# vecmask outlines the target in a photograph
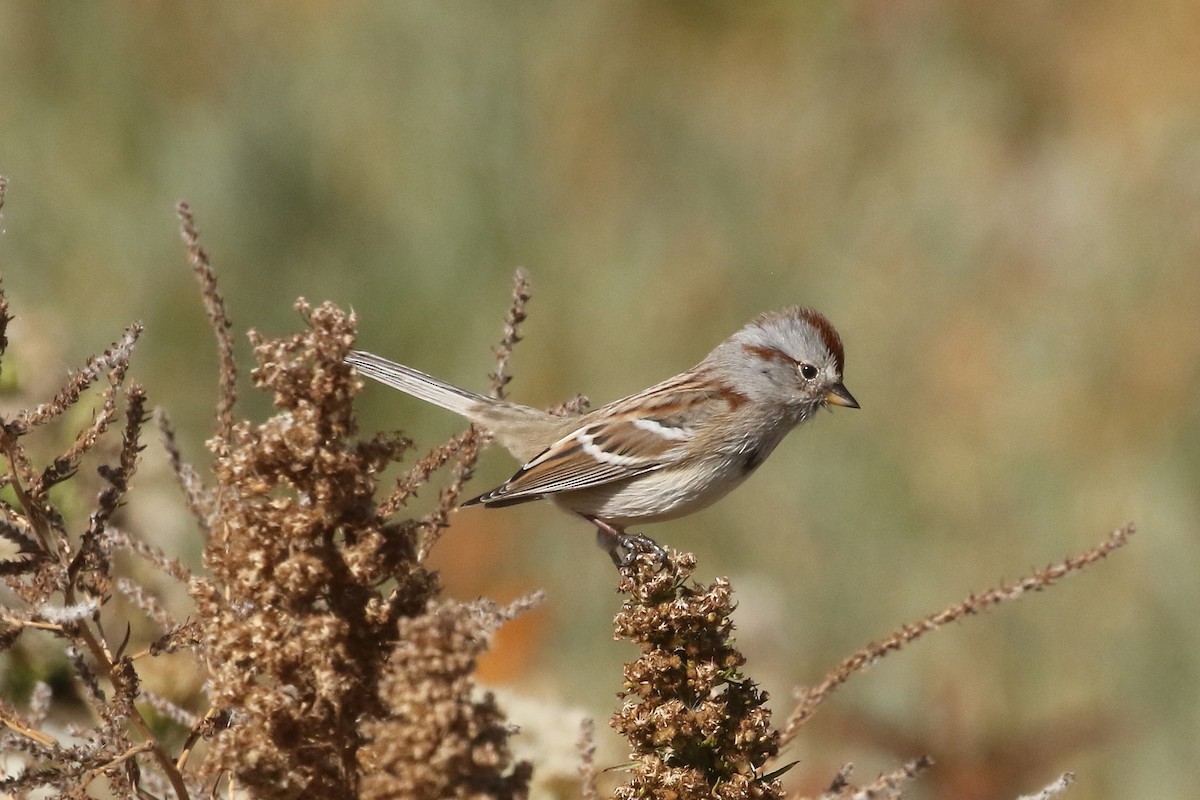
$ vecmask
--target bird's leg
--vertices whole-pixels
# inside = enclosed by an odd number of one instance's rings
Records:
[[[664,562],[667,557],[666,551],[649,537],[638,533],[629,534],[597,517],[580,514],[597,528],[596,540],[599,547],[606,551],[617,568],[629,567],[642,553],[651,553],[657,562]]]

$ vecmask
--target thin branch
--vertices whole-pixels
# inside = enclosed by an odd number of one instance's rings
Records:
[[[1002,584],[982,594],[972,594],[962,601],[913,623],[903,625],[884,640],[871,643],[852,655],[831,671],[818,686],[798,691],[798,704],[790,716],[781,738],[781,748],[794,740],[799,728],[815,713],[818,706],[835,690],[853,675],[866,670],[884,656],[947,624],[988,609],[1002,602],[1014,600],[1031,591],[1040,591],[1104,558],[1110,553],[1125,544],[1136,530],[1132,522],[1112,532],[1104,542],[1077,555],[1035,572],[1011,585]]]
[[[191,571],[177,560],[168,556],[158,548],[139,539],[135,539],[126,532],[112,525],[108,525],[105,530],[105,538],[108,546],[137,554],[166,574],[179,581],[186,584],[191,578]]]
[[[124,499],[136,470],[141,449],[140,440],[140,430],[145,418],[145,392],[136,382],[127,391],[126,421],[118,465],[114,468],[103,464],[97,471],[109,484],[100,493],[95,509],[89,516],[88,526],[81,537],[77,552],[67,563],[68,583],[73,585],[85,569],[107,579],[108,550],[104,546],[104,529]]]
[[[220,361],[219,394],[217,405],[217,434],[220,441],[229,442],[233,426],[233,408],[235,404],[237,391],[236,386],[237,373],[233,352],[233,340],[230,331],[232,326],[228,316],[223,298],[218,290],[216,276],[207,253],[199,242],[199,236],[191,209],[186,201],[180,201],[176,207],[177,215],[181,223],[181,235],[187,249],[189,260],[200,284],[205,308],[217,340]]]
[[[175,629],[178,624],[155,597],[147,592],[146,588],[134,581],[123,577],[118,577],[113,584],[117,591],[131,603],[140,609],[165,631]]]
[[[850,796],[851,800],[875,800],[879,798],[898,798],[903,785],[911,781],[921,773],[928,769],[932,764],[932,759],[926,756],[922,756],[901,766],[893,771],[880,775],[874,782],[861,788]]]
[[[397,480],[391,492],[378,506],[378,515],[382,518],[387,518],[398,512],[412,497],[416,496],[417,490],[427,483],[431,475],[460,453],[474,435],[473,429],[469,429],[430,451]]]
[[[508,365],[515,344],[520,341],[519,328],[527,316],[525,308],[531,296],[531,286],[524,269],[518,267],[513,276],[512,300],[505,322],[503,335],[500,343],[494,351],[496,359],[496,369],[490,376],[492,383],[492,396],[497,399],[504,399],[505,389],[512,377],[508,374]]]
[[[228,716],[226,712],[220,710],[215,707],[211,707],[206,714],[193,725],[176,761],[176,768],[182,772],[192,752],[195,745],[200,739],[210,735],[218,728],[227,722]]]
[[[47,747],[59,747],[59,742],[52,737],[21,720],[16,714],[0,704],[0,723],[16,733]]]
[[[55,558],[61,556],[51,543],[52,539],[52,529],[48,521],[52,516],[44,505],[26,491],[25,482],[36,482],[37,478],[31,467],[17,436],[6,430],[0,440],[0,445],[9,463],[10,469],[7,483],[11,487],[40,543],[42,553]],[[68,545],[64,538],[57,540],[64,548]]]
[[[170,464],[183,493],[190,512],[206,537],[210,531],[210,522],[214,514],[214,501],[212,495],[193,466],[183,460],[176,438],[174,430],[166,413],[161,409],[157,409],[156,414],[163,446],[168,455]]]
[[[154,741],[148,740],[138,744],[109,760],[90,769],[87,775],[83,780],[84,787],[93,780],[117,766],[142,753],[148,752],[154,749],[155,745]]]
[[[1067,772],[1037,792],[1032,794],[1023,795],[1017,800],[1049,800],[1063,792],[1075,781],[1075,774]]]
[[[0,623],[20,627],[51,631],[63,634],[64,630],[63,624],[53,623],[30,619],[24,619],[9,615],[2,615],[0,618]]]
[[[140,699],[144,699],[157,713],[163,717],[170,719],[182,728],[191,730],[201,722],[202,718],[157,693],[142,689],[140,693]]]
[[[112,382],[117,385],[122,381],[134,346],[142,330],[142,324],[135,322],[127,328],[124,335],[101,355],[87,359],[82,369],[70,374],[66,384],[50,402],[41,404],[31,410],[21,412],[13,424],[20,426],[21,431],[46,423],[62,414],[75,403],[87,388],[105,374],[113,376]],[[97,428],[97,421],[84,432]],[[78,441],[73,449],[81,447]]]
[[[473,475],[480,447],[481,436],[476,426],[471,426],[456,439],[461,443],[454,466],[450,485],[440,492],[438,506],[421,520],[421,526],[425,533],[419,544],[417,558],[419,562],[424,560],[447,526],[450,512],[455,509],[463,488]]]
[[[145,718],[131,705],[128,718],[143,740],[143,743],[171,784],[179,800],[187,800],[189,794],[182,776],[157,740]],[[118,667],[101,634],[97,633],[87,622],[79,622],[74,629],[89,651],[94,661],[102,670],[117,692],[122,685]],[[81,653],[77,653],[73,660],[78,673],[94,694],[98,693],[98,686]],[[75,595],[76,586],[74,580],[68,580],[64,593],[67,604],[72,605],[77,602]],[[69,658],[74,648],[68,651]]]

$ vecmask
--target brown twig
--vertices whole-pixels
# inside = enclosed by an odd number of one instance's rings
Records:
[[[972,594],[962,601],[915,622],[903,625],[882,641],[872,642],[852,655],[827,674],[824,680],[815,687],[801,690],[797,693],[799,701],[789,718],[781,739],[781,748],[792,741],[800,728],[815,712],[818,706],[835,690],[853,675],[866,670],[884,656],[949,623],[986,610],[1002,602],[1016,599],[1031,591],[1040,591],[1098,561],[1126,543],[1136,530],[1132,522],[1112,532],[1104,542],[1081,553],[1037,571],[1011,585],[1004,584],[980,594]]]
[[[44,424],[60,416],[76,403],[85,390],[107,373],[112,385],[120,383],[124,376],[134,346],[143,329],[141,323],[135,322],[128,327],[122,337],[99,356],[89,358],[81,369],[70,374],[67,382],[49,402],[41,404],[31,410],[22,411],[14,422],[19,432]],[[97,420],[84,433],[93,430],[101,423]],[[111,419],[111,410],[102,424],[106,425]],[[88,449],[90,444],[81,449]],[[104,431],[100,430],[95,436]]]
[[[52,737],[40,731],[25,724],[21,720],[4,713],[5,709],[0,706],[0,723],[11,730],[44,746],[51,747],[59,746],[59,742]]]
[[[88,776],[82,782],[85,787],[91,781],[117,766],[142,753],[148,752],[154,749],[155,745],[151,739],[135,745],[119,755],[103,763],[92,768],[88,772]]]
[[[181,223],[181,235],[187,249],[189,260],[201,286],[204,304],[217,339],[220,363],[219,391],[216,414],[218,426],[217,434],[220,441],[228,442],[233,428],[233,409],[236,399],[236,387],[237,371],[233,353],[233,341],[230,331],[232,327],[222,295],[218,291],[216,276],[212,268],[208,254],[199,242],[199,236],[191,209],[186,201],[180,201],[176,207],[177,215]]]
[[[133,709],[129,715],[129,720],[143,739],[141,752],[149,752],[171,784],[179,800],[186,800],[189,796],[187,788],[182,776],[166,753],[159,744],[152,730],[141,713]],[[87,623],[81,622],[76,628],[79,638],[83,640],[94,660],[103,671],[107,679],[115,685],[120,685],[121,677],[117,674],[118,668],[101,635],[95,633]],[[75,603],[73,582],[68,582],[65,594],[68,604]]]
[[[138,448],[136,440],[141,421],[141,395],[136,386],[130,390],[130,406],[127,411],[128,422],[121,467],[109,473],[113,488],[102,493],[101,505],[93,515],[91,528],[102,526],[123,493],[133,469]],[[128,662],[118,662],[109,649],[98,624],[95,631],[87,620],[78,620],[72,628],[78,639],[82,641],[106,679],[117,688],[127,683],[126,676],[134,673]],[[128,719],[143,740],[145,751],[150,753],[171,784],[179,800],[186,800],[189,794],[183,778],[157,740],[147,721],[130,703]],[[71,558],[64,548],[57,555],[69,572],[63,591],[65,604],[72,607],[79,602],[76,595],[78,586],[73,574],[82,565],[78,558]],[[39,514],[31,508],[31,521],[36,525]],[[80,554],[84,554],[84,546],[80,545]]]
[[[9,625],[57,632],[61,633],[65,630],[61,624],[34,620],[23,619],[16,617],[6,615],[0,617],[0,622]]]
[[[192,726],[176,761],[176,768],[182,772],[197,742],[202,738],[211,734],[215,727],[227,718],[227,713],[215,707],[210,707],[207,713]]]
[[[469,429],[430,451],[397,480],[392,491],[378,506],[378,512],[381,517],[389,517],[396,513],[416,494],[418,489],[426,485],[432,474],[442,467],[462,451],[473,431]]]
[[[496,370],[490,375],[492,382],[492,396],[497,399],[504,399],[506,386],[511,380],[508,370],[509,361],[514,347],[521,339],[519,328],[526,318],[525,308],[531,296],[531,286],[524,269],[518,268],[515,272],[513,278],[512,300],[505,322],[504,330],[500,344],[495,348]]]
[[[1021,795],[1017,800],[1049,800],[1063,792],[1075,781],[1075,774],[1067,772],[1038,791],[1032,794]]]
[[[450,512],[456,508],[463,488],[473,475],[478,456],[482,437],[478,428],[471,426],[457,438],[462,443],[453,470],[450,484],[440,492],[438,504],[434,511],[424,517],[420,522],[425,534],[420,541],[418,549],[418,560],[423,561],[448,525]]]
[[[899,797],[902,787],[930,767],[934,762],[926,755],[906,763],[890,772],[882,774],[872,783],[860,788],[850,796],[850,800],[891,800]]]
[[[166,413],[161,409],[156,409],[156,418],[160,432],[160,438],[176,479],[182,490],[191,515],[206,536],[210,533],[209,522],[214,512],[212,495],[193,466],[184,461],[176,439],[175,432]]]

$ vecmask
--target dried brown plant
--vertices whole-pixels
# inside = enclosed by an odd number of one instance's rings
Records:
[[[217,435],[211,442],[215,485],[197,502],[199,519],[211,532],[204,559],[209,575],[192,582],[204,658],[210,674],[210,700],[227,722],[214,736],[204,770],[209,780],[225,773],[256,797],[518,797],[524,794],[530,767],[512,763],[506,742],[511,731],[490,696],[477,696],[471,673],[494,628],[533,600],[504,609],[441,598],[436,575],[423,565],[424,554],[443,528],[474,465],[479,439],[472,430],[421,458],[381,504],[374,501],[379,472],[407,452],[411,444],[397,433],[357,441],[351,401],[361,385],[343,359],[354,343],[354,318],[329,305],[296,304],[307,329],[276,340],[250,334],[258,365],[251,375],[256,387],[273,395],[276,414],[263,423],[225,422],[232,406],[233,374],[224,309],[186,207],[180,209],[184,233],[220,345],[223,363]],[[431,513],[401,521],[390,518],[435,471],[452,461],[454,475]]]
[[[23,713],[7,702],[0,702],[0,752],[21,754],[29,766],[22,774],[0,780],[0,791],[18,797],[43,786],[81,795],[92,782],[103,781],[115,792],[130,795],[139,783],[139,755],[182,797],[187,792],[184,778],[152,731],[150,715],[136,704],[142,691],[134,656],[127,653],[128,626],[101,613],[122,587],[111,570],[112,554],[129,543],[113,525],[113,517],[125,499],[137,466],[146,400],[142,387],[126,381],[129,359],[142,326],[134,323],[117,343],[73,373],[52,400],[0,420],[0,450],[7,464],[0,481],[8,496],[0,502],[0,536],[17,546],[16,557],[0,562],[0,573],[7,591],[0,614],[0,646],[7,650],[18,647],[23,636],[51,636],[63,641],[63,652],[74,671],[77,692],[94,717],[94,728],[70,725],[62,732],[51,733],[44,726],[51,697],[48,685],[39,683],[31,695],[28,712]],[[73,478],[86,458],[98,456],[101,439],[122,416],[121,444],[112,462],[104,460],[95,468],[104,483],[86,520],[75,523],[60,511],[51,490]],[[67,449],[38,467],[29,436],[59,422],[94,384],[106,384],[90,423],[76,433]],[[7,347],[8,301],[0,290],[0,356]],[[134,604],[148,599],[134,593]]]
[[[1105,558],[1115,550],[1123,546],[1136,531],[1132,522],[1113,531],[1103,542],[1035,572],[1011,584],[1001,584],[981,593],[973,593],[963,600],[914,622],[902,625],[886,638],[869,644],[854,653],[831,670],[818,685],[796,691],[798,703],[790,715],[779,740],[781,750],[793,741],[800,729],[831,694],[852,677],[867,670],[882,658],[901,649],[926,634],[940,629],[950,623],[988,610],[1001,603],[1018,599],[1031,592],[1041,591]],[[927,758],[921,758],[885,775],[866,787],[849,784],[849,766],[839,774],[821,800],[843,800],[847,798],[898,798],[904,785],[933,763]],[[1075,778],[1068,773],[1035,796],[1050,797],[1064,790]]]
[[[296,335],[272,340],[250,334],[258,364],[251,376],[256,387],[272,393],[276,414],[260,424],[236,420],[236,371],[230,320],[188,207],[179,205],[182,234],[218,344],[220,368],[211,486],[183,459],[166,416],[159,414],[166,449],[206,543],[203,575],[197,575],[112,522],[136,468],[147,399],[140,386],[125,386],[130,356],[141,327],[135,324],[118,343],[75,373],[51,401],[1,421],[0,446],[9,467],[0,482],[15,501],[0,500],[0,535],[17,546],[17,556],[0,563],[7,592],[0,618],[0,643],[9,650],[28,634],[56,636],[93,719],[92,727],[72,725],[60,736],[46,723],[51,691],[40,683],[25,710],[0,700],[0,751],[19,755],[25,768],[0,783],[0,790],[17,797],[46,786],[80,798],[101,785],[115,796],[203,796],[226,789],[256,797],[524,797],[531,767],[513,761],[507,746],[512,730],[492,698],[473,683],[474,664],[498,626],[539,599],[535,595],[505,607],[446,599],[423,558],[440,533],[474,464],[480,436],[471,430],[417,460],[377,504],[378,477],[387,465],[405,456],[412,445],[396,432],[358,441],[351,403],[361,384],[342,360],[354,339],[354,318],[330,306],[297,305],[306,328]],[[75,531],[50,497],[51,488],[70,481],[116,420],[123,399],[125,427],[114,465],[99,467],[106,485],[81,530]],[[140,671],[161,655],[190,653],[209,675],[199,714],[143,689]],[[92,420],[62,454],[39,469],[24,437],[58,421],[98,382],[107,382]],[[178,623],[147,588],[116,570],[111,554],[124,549],[188,586],[195,608],[188,621]],[[116,596],[142,611],[161,630],[131,655],[130,627],[114,612]],[[432,511],[399,519],[411,496],[446,466],[451,474]],[[497,391],[521,320],[527,288],[519,278],[498,356]],[[0,291],[0,355],[6,345],[7,302]]]
[[[210,479],[185,462],[165,415],[159,415],[165,449],[205,542],[201,575],[119,526],[116,516],[136,474],[147,401],[143,389],[126,377],[141,326],[134,323],[115,344],[71,375],[51,400],[0,419],[0,535],[17,553],[0,562],[0,650],[16,651],[32,636],[56,641],[88,720],[51,723],[52,689],[39,682],[24,700],[0,697],[0,751],[20,763],[17,773],[0,779],[0,792],[20,798],[48,788],[66,797],[202,797],[522,798],[528,795],[532,766],[513,759],[508,744],[513,730],[493,697],[475,685],[474,670],[496,628],[540,599],[534,595],[506,606],[446,598],[425,559],[448,522],[486,434],[471,428],[413,462],[387,491],[379,492],[379,475],[412,449],[399,432],[359,438],[351,401],[362,386],[342,360],[355,341],[355,318],[329,305],[296,304],[303,330],[274,340],[250,333],[256,363],[253,386],[272,395],[275,413],[259,424],[236,419],[237,381],[232,326],[190,210],[180,204],[181,232],[221,354]],[[614,799],[783,798],[781,752],[833,691],[886,655],[953,621],[1043,588],[1102,559],[1134,533],[1130,524],[1086,552],[933,613],[848,657],[813,688],[803,690],[783,729],[772,727],[766,694],[744,673],[745,659],[733,642],[735,600],[728,579],[695,583],[695,557],[667,550],[661,559],[647,553],[621,569],[618,589],[626,598],[615,620],[616,637],[636,644],[639,655],[625,667],[621,706],[611,721],[631,749],[626,781]],[[144,676],[169,654],[190,656],[208,678],[203,692],[181,702],[146,690]],[[932,762],[921,757],[856,787],[847,764],[821,799],[894,798]],[[518,270],[492,377],[493,395],[502,397],[529,295],[528,279]],[[193,611],[182,621],[144,584],[118,567],[118,551],[188,587]],[[44,459],[30,438],[63,420],[100,386],[92,419],[56,454]],[[77,473],[94,460],[102,485],[87,515],[65,513],[55,501],[83,487]],[[594,732],[589,722],[581,733],[580,797],[600,799]],[[442,471],[449,472],[432,511],[407,514],[409,502]],[[129,612],[136,608],[155,627],[153,635],[134,634]],[[0,288],[0,357],[7,347],[8,303]],[[1069,773],[1028,798],[1055,797],[1072,782]],[[559,407],[558,413],[578,413],[587,403],[582,396]],[[102,446],[122,418],[119,446]]]
[[[639,645],[640,657],[625,666],[624,702],[611,724],[631,744],[630,782],[616,791],[615,798],[776,798],[785,796],[778,778],[796,763],[777,764],[781,750],[793,741],[800,728],[838,687],[887,655],[947,624],[1047,587],[1099,561],[1127,542],[1135,529],[1128,523],[1097,545],[1010,584],[1002,584],[900,628],[887,638],[862,648],[837,666],[815,687],[797,691],[798,702],[782,731],[772,728],[765,695],[741,670],[746,660],[732,643],[734,601],[728,580],[721,578],[706,587],[691,583],[695,557],[670,551],[662,562],[644,555],[622,572],[619,590],[628,596],[616,618],[616,636]],[[834,780],[820,800],[900,798],[904,786],[933,765],[927,756],[908,762],[864,785],[851,784],[849,765]],[[1035,796],[1050,796],[1064,790],[1071,779],[1064,776]]]
[[[695,557],[668,550],[661,562],[648,553],[621,571],[620,591],[628,596],[615,620],[616,636],[638,644],[641,656],[625,666],[623,706],[613,717],[612,726],[629,742],[632,752],[631,780],[614,795],[620,800],[647,797],[677,798],[684,800],[784,797],[777,775],[764,775],[762,768],[778,751],[779,733],[771,727],[766,695],[741,670],[746,660],[732,642],[734,600],[728,579],[720,578],[707,587],[692,583]]]
[[[883,640],[871,643],[857,651],[828,673],[819,685],[797,691],[798,704],[788,719],[781,742],[784,747],[793,740],[798,730],[815,712],[830,694],[855,674],[866,671],[881,658],[950,623],[987,610],[1003,602],[1017,599],[1028,593],[1044,590],[1068,575],[1079,572],[1124,545],[1135,532],[1133,522],[1113,531],[1103,542],[1076,555],[1037,571],[1012,584],[1003,584],[978,594],[973,593],[963,600],[913,623],[904,624]]]

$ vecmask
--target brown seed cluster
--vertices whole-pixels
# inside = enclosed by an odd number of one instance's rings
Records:
[[[615,620],[616,636],[638,644],[641,657],[626,665],[622,707],[614,716],[612,725],[632,745],[632,779],[614,795],[620,800],[649,797],[674,800],[782,798],[781,784],[761,771],[777,751],[778,733],[771,726],[766,694],[741,672],[745,659],[732,642],[734,604],[729,580],[720,578],[707,587],[690,582],[696,558],[671,551],[661,565],[645,554],[623,571],[619,591],[628,596]]]
[[[403,620],[399,627],[400,637],[387,662],[379,690],[379,698],[393,713],[363,723],[363,733],[371,743],[360,752],[360,766],[364,775],[360,794],[361,798],[523,798],[533,769],[528,763],[520,763],[510,770],[507,741],[511,730],[490,692],[472,700],[475,690],[472,676],[478,656],[487,648],[488,634],[523,607],[523,603],[503,610],[486,601],[463,606],[450,600],[431,601],[423,614]]]
[[[35,686],[24,710],[6,694],[0,698],[0,749],[8,758],[0,794],[21,798],[50,787],[72,796],[203,797],[484,797],[506,800],[526,796],[531,767],[513,760],[507,745],[512,731],[493,699],[477,690],[472,675],[496,628],[537,598],[504,607],[446,599],[423,557],[444,526],[474,465],[480,437],[471,429],[416,461],[391,489],[377,494],[380,472],[407,454],[411,444],[397,433],[358,440],[351,399],[362,386],[342,360],[354,341],[354,319],[331,306],[296,305],[305,324],[299,334],[275,339],[251,336],[257,363],[253,384],[273,397],[275,413],[262,423],[235,420],[237,376],[225,307],[187,207],[180,206],[183,235],[219,345],[220,375],[211,481],[184,461],[165,416],[160,416],[168,455],[205,540],[203,577],[114,524],[137,467],[146,402],[142,389],[125,381],[140,325],[69,378],[54,399],[0,419],[0,540],[13,554],[0,557],[0,649],[19,651],[28,639],[53,637],[94,725],[55,730],[46,721],[55,694],[45,682]],[[42,467],[27,435],[59,423],[97,382],[105,387],[90,422]],[[171,654],[192,659],[207,679],[203,691],[172,699],[146,690],[147,673],[162,681]],[[132,560],[186,586],[193,604],[182,621],[127,564]],[[81,464],[101,453],[91,513],[64,515],[55,504],[67,489],[84,489]],[[415,515],[407,507],[418,490],[438,480],[438,473],[450,473],[431,511]],[[119,448],[100,449],[125,405]],[[6,346],[7,305],[0,291],[0,355]]]
[[[231,724],[216,736],[209,757],[211,770],[230,772],[258,797],[337,796],[401,797],[472,796],[483,786],[492,797],[517,797],[528,778],[528,768],[511,766],[506,742],[509,731],[492,700],[475,698],[471,671],[505,613],[438,597],[437,579],[419,560],[422,538],[441,525],[457,497],[451,491],[428,517],[394,522],[380,513],[374,499],[378,473],[409,446],[397,435],[356,442],[351,400],[360,385],[343,359],[354,342],[354,320],[328,304],[315,309],[298,304],[308,330],[273,341],[252,336],[258,365],[252,375],[256,387],[273,394],[276,414],[260,425],[240,422],[212,441],[215,481],[204,515],[211,534],[204,558],[211,576],[192,582],[215,706],[231,711]],[[474,460],[474,440],[467,436],[449,450],[426,457],[438,462],[456,459],[461,472]],[[434,465],[421,463],[413,470],[426,480]],[[402,480],[398,490],[407,496],[412,487]]]
[[[104,784],[114,795],[129,796],[143,783],[139,755],[156,783],[182,796],[187,790],[185,780],[153,735],[150,723],[136,704],[147,699],[134,658],[167,649],[187,637],[173,625],[140,654],[130,653],[128,624],[119,628],[101,615],[124,600],[145,610],[154,602],[113,574],[113,555],[128,548],[128,540],[114,523],[138,467],[147,398],[141,386],[127,381],[128,363],[142,326],[134,323],[117,343],[70,375],[53,398],[30,409],[0,416],[0,542],[9,553],[0,562],[0,650],[13,652],[16,664],[42,650],[45,637],[59,641],[62,660],[75,680],[75,696],[94,722],[90,727],[73,723],[49,733],[48,716],[53,695],[50,684],[38,681],[30,693],[26,710],[5,697],[0,698],[0,753],[25,765],[23,771],[0,776],[0,796],[24,797],[36,789],[54,788],[65,796],[81,796],[92,783]],[[58,429],[75,405],[97,384],[105,385],[88,424],[65,438]],[[0,289],[0,356],[7,347],[8,302]],[[139,553],[167,573],[179,566],[148,547]],[[68,488],[87,513],[64,513],[60,504]],[[43,441],[61,442],[65,439],[71,443],[47,458]],[[122,418],[119,448],[103,447]],[[91,479],[95,500],[86,506],[80,486]],[[86,462],[99,482],[79,474]],[[124,637],[109,638],[109,630],[124,631]],[[3,183],[0,179],[0,206],[3,202]]]

